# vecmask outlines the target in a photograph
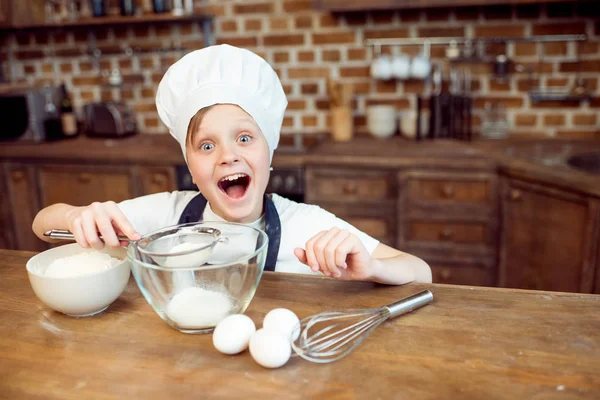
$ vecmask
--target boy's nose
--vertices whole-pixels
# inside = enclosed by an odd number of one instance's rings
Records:
[[[235,146],[224,146],[221,148],[220,163],[223,164],[231,164],[239,161],[240,159],[239,155]]]

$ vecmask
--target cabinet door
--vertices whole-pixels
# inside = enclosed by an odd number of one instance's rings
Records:
[[[117,202],[128,199],[133,197],[133,181],[131,172],[128,168],[100,166],[82,166],[47,165],[39,167],[39,179],[41,194],[41,203],[42,207],[57,203],[65,203],[78,206],[88,205],[96,201],[106,201],[111,200]]]
[[[172,191],[176,189],[176,182],[175,171],[173,167],[139,167],[136,171],[136,175],[141,178],[142,192],[140,195],[144,195]]]
[[[591,292],[593,285],[593,248],[598,239],[594,229],[595,214],[589,199],[566,192],[529,184],[513,179],[504,179],[502,186],[503,199],[502,214],[502,232],[500,262],[500,286],[505,287],[542,290],[574,292]]]
[[[36,237],[31,228],[33,220],[39,208],[37,198],[37,193],[35,179],[35,171],[33,167],[22,165],[11,165],[6,166],[5,171],[9,203],[12,210],[12,223],[14,239],[11,243],[15,249],[37,251],[43,250],[47,248],[47,244]]]
[[[463,263],[455,265],[445,262],[436,262],[434,261],[429,263],[432,271],[432,279],[433,283],[462,285],[479,286],[495,286],[495,281],[494,270],[481,265]]]
[[[11,209],[11,205],[9,193],[8,175],[6,171],[6,167],[4,164],[0,164],[0,192],[3,194],[0,198],[0,227],[3,227],[0,230],[0,249],[16,249],[16,240],[13,222],[13,213]]]
[[[10,1],[8,0],[0,0],[0,27],[8,27],[11,25],[10,10]]]

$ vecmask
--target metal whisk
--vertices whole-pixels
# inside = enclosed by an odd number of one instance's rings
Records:
[[[371,309],[350,309],[326,312],[307,317],[301,320],[299,325],[300,333],[297,339],[292,342],[292,347],[297,354],[307,360],[318,363],[327,363],[339,360],[348,354],[357,346],[376,328],[386,320],[412,311],[429,303],[433,300],[433,295],[428,289],[406,298],[379,308]]]

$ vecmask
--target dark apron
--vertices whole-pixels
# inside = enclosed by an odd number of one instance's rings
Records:
[[[274,204],[269,196],[265,195],[264,199],[265,219],[266,233],[268,237],[268,250],[264,270],[269,271],[275,271],[275,267],[281,240],[281,226],[279,216]],[[203,215],[207,202],[206,198],[200,193],[187,204],[179,219],[179,224],[198,222],[203,220]]]

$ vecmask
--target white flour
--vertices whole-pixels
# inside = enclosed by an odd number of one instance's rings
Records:
[[[188,287],[175,295],[168,305],[167,312],[168,317],[180,327],[190,329],[195,329],[211,327],[215,326],[230,313],[233,305],[231,300],[228,295],[222,292],[214,291],[196,287]]]
[[[89,274],[109,269],[117,265],[122,261],[107,254],[92,250],[88,250],[81,253],[61,258],[54,261],[48,266],[44,273],[45,276],[60,278],[66,278]]]

